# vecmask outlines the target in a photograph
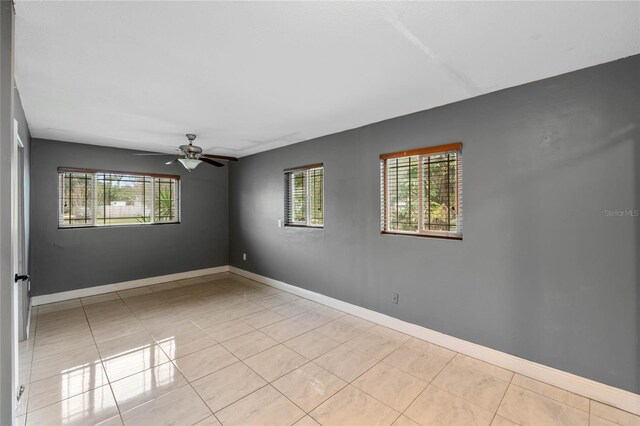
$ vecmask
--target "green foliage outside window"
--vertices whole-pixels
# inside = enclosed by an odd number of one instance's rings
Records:
[[[428,231],[444,231],[452,233],[458,233],[458,218],[459,214],[458,197],[459,186],[458,177],[458,169],[459,163],[456,151],[432,155],[417,155],[393,158],[383,160],[384,176],[385,206],[386,210],[383,214],[386,219],[382,230],[418,233]]]

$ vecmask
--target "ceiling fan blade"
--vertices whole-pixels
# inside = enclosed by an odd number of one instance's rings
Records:
[[[225,165],[224,164],[213,160],[208,158],[205,158],[201,156],[199,159],[199,160],[208,164],[213,165],[217,167],[221,167]]]
[[[158,153],[136,153],[132,155],[143,156],[173,156],[177,154]]]
[[[231,161],[238,161],[238,159],[234,157],[225,156],[209,154],[201,154],[201,157],[206,157],[211,159],[215,159]]]
[[[172,160],[171,160],[165,163],[166,165],[170,165],[178,162],[178,159],[174,159]]]

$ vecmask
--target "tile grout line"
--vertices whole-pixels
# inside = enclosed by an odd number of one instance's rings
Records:
[[[31,358],[28,363],[29,365],[29,370],[27,382],[26,386],[28,386],[28,394],[26,395],[27,399],[25,403],[25,410],[23,414],[25,418],[24,424],[26,425],[26,423],[29,411],[29,405],[28,405],[32,388],[31,383],[31,375],[33,367],[33,363],[35,351],[35,339],[37,331],[38,317],[38,310],[36,306],[35,318],[35,322],[33,325],[33,339],[32,341],[33,345],[31,349]],[[20,357],[18,354],[18,364]],[[28,342],[29,339],[25,340]],[[19,370],[19,364],[18,367]]]
[[[471,401],[464,397],[452,392],[449,390],[437,385],[433,383],[429,384],[453,396],[461,399],[480,408],[490,412],[490,410],[486,408],[479,405],[478,403]],[[514,371],[503,369],[512,373],[512,375],[508,383],[507,388],[501,399],[500,403],[493,414],[492,421],[498,410],[515,375]],[[473,359],[477,359],[460,353],[456,353],[456,356],[459,355]],[[432,382],[436,379],[438,375],[442,373],[442,372],[446,366],[433,378]],[[486,375],[494,377],[499,380],[497,377],[491,374],[484,374]],[[451,359],[447,365],[456,357],[454,355]],[[493,366],[494,365],[480,360],[482,362]],[[464,369],[469,369],[464,367],[460,367]],[[507,382],[506,380],[502,380],[503,382]]]
[[[502,396],[493,416],[492,419],[491,424],[494,421],[501,406],[508,391],[511,386],[516,373],[512,372],[513,373],[508,384],[506,389]],[[514,421],[513,421],[514,423],[518,424],[520,424]],[[507,419],[511,421],[513,420],[509,419]]]
[[[206,402],[193,386],[191,381],[187,380],[187,384],[198,397],[209,411],[211,414],[213,416],[219,421],[215,415],[215,413],[214,413]],[[206,416],[206,417],[195,422],[195,423],[192,424],[195,425],[201,421],[204,420],[210,416]],[[169,394],[170,392],[167,393],[162,396]]]
[[[250,358],[274,347],[278,345],[283,345],[289,349],[294,350],[285,345],[285,343],[290,341],[307,333],[315,330],[325,325],[326,323],[322,324],[316,327],[283,341],[280,341],[274,338],[262,330],[273,325],[277,324],[304,314],[313,310],[311,309],[297,315],[287,318],[275,322],[264,326],[260,328],[256,328],[241,319],[259,312],[268,311],[278,313],[269,308],[265,308],[264,310],[260,311],[241,317],[235,318],[225,322],[219,323],[222,324],[235,320],[239,320],[255,329],[251,331],[246,333],[244,333],[224,341],[216,341],[224,347],[224,343],[239,337],[241,337],[256,331],[260,332],[271,339],[277,342],[277,344],[251,355],[251,356],[244,358],[246,359]],[[329,320],[327,323],[331,322],[334,320]],[[302,354],[298,354],[302,356]]]
[[[394,419],[392,423],[395,423],[402,414],[402,413],[397,411],[384,402],[354,385],[353,383],[368,372],[378,365],[383,362],[384,358],[380,360],[363,353],[363,352],[357,350],[357,349],[347,345],[348,347],[357,351],[376,360],[377,362],[369,368],[364,371],[359,375],[355,377],[352,381],[348,382],[348,386],[353,386],[354,388],[372,398],[390,409],[399,414]],[[390,353],[389,355],[397,350],[403,344],[401,344]],[[349,339],[342,345],[345,345],[350,340],[359,336],[354,336],[353,338]]]
[[[308,360],[307,362],[279,376],[271,381],[267,381],[267,384],[237,400],[223,408],[223,409],[228,407],[265,387],[269,385],[285,398],[301,410],[305,414],[302,418],[295,421],[296,423],[306,416],[308,416],[317,422],[317,420],[309,414],[341,391],[351,385],[351,383],[346,381],[320,366],[298,353],[284,345],[285,342],[280,342],[279,344]],[[280,391],[277,387],[273,385],[274,382],[291,373],[312,363],[324,371],[326,371],[346,383],[347,384],[333,393],[323,401],[312,408],[312,409],[308,411],[301,407]],[[241,362],[264,380],[264,378],[255,370],[241,360]],[[300,336],[296,336],[286,341],[288,341]],[[321,355],[313,359],[318,359]],[[278,346],[277,345],[271,348]]]
[[[117,400],[115,394],[111,385],[111,381],[107,374],[103,359],[98,348],[97,342],[93,333],[93,329],[90,322],[84,305],[80,299],[81,306],[91,333],[97,353],[100,360],[100,364],[102,368],[103,375],[107,378],[107,382],[114,402],[121,422],[124,423],[122,419],[122,414]],[[121,301],[120,296],[116,293],[116,294]],[[90,390],[86,392],[90,392]]]
[[[401,412],[401,416],[405,416],[415,422],[418,423],[417,421],[405,415],[405,413],[426,390],[430,386],[431,386],[436,377],[449,365],[458,353],[454,351],[454,354],[438,371],[429,381],[423,380],[423,381],[427,382],[427,386],[420,392],[418,394],[405,409]],[[415,377],[411,373],[405,372],[413,377]],[[406,345],[408,341],[403,344],[403,346]],[[435,354],[431,355],[439,356]],[[404,370],[399,369],[402,371]],[[439,357],[442,358],[444,357]]]
[[[67,399],[72,398],[71,397],[49,403],[48,403],[34,410],[28,411],[24,413],[25,417],[28,413],[32,413],[51,406]],[[55,374],[50,376],[42,378],[33,382],[28,383],[30,387],[32,383],[36,383],[56,377],[62,374]],[[106,386],[107,385],[102,385],[78,394],[73,396],[73,397],[87,393],[88,392],[97,388]],[[35,340],[34,343],[34,348],[33,350],[35,355]],[[94,339],[94,346],[96,346],[96,350],[97,352],[97,347]],[[72,334],[72,336],[80,333],[80,332]],[[32,358],[32,367],[33,365],[34,358]],[[80,304],[80,308],[83,308],[82,304]],[[40,346],[47,346],[47,344],[43,344],[45,345]],[[59,303],[58,301],[53,303]],[[76,300],[75,298],[71,300]],[[93,334],[92,339],[93,341]],[[31,371],[30,376],[31,378]],[[86,320],[86,314],[85,317]],[[83,311],[84,313],[84,308]],[[88,325],[88,320],[87,323]]]
[[[254,393],[263,388],[270,385],[265,379],[266,383],[245,395],[237,399],[214,412],[211,408],[209,408],[212,412],[214,415],[227,408],[239,401]],[[229,366],[228,366],[224,368],[231,367]],[[221,370],[217,370],[219,371],[223,370],[222,368]],[[263,380],[262,376],[260,376]],[[198,395],[201,397],[199,393]],[[208,404],[206,405],[209,407]]]
[[[542,393],[528,387],[522,385],[514,384],[512,385],[540,396],[550,399],[554,401],[568,406],[586,413],[591,415],[591,399],[575,393],[553,385],[546,383],[525,375],[514,372],[514,378],[516,374],[526,378],[542,384],[545,386],[551,387],[570,394],[575,395],[588,401],[589,409],[586,411],[573,405],[569,404],[558,399]],[[628,413],[626,411],[615,407],[612,408]],[[512,384],[513,378],[509,384]]]
[[[290,373],[295,370],[304,366],[312,362],[302,355],[298,354],[298,355],[303,357],[307,362],[306,362],[290,371],[287,372],[275,378],[271,381],[267,380],[250,366],[243,361],[245,360],[239,360],[243,364],[257,375],[263,379],[267,384],[245,396],[233,402],[234,403],[265,387],[266,386],[270,386],[274,389],[285,398],[301,410],[305,415],[308,414],[303,408],[298,406],[295,402],[291,401],[288,397],[278,390],[272,383]],[[276,347],[280,345],[290,350],[282,343],[278,343],[280,344],[272,347],[272,348]],[[251,358],[250,356],[246,359]],[[293,352],[297,354],[294,350]],[[300,420],[299,418],[296,422]]]

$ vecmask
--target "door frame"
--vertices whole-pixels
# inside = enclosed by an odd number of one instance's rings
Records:
[[[28,255],[27,251],[28,243],[26,239],[27,235],[26,226],[27,217],[26,204],[26,199],[27,195],[25,192],[27,187],[26,180],[26,154],[24,144],[19,134],[19,122],[14,118],[15,161],[15,172],[16,182],[14,182],[15,200],[14,212],[17,216],[17,241],[14,240],[15,248],[17,255],[17,266],[16,273],[29,275]],[[17,310],[16,314],[18,341],[22,341],[27,340],[29,336],[30,314],[30,302],[29,298],[30,284],[30,279],[16,283],[16,290]]]
[[[16,397],[17,349],[17,325],[15,319],[15,286],[13,276],[15,249],[12,239],[13,212],[12,201],[13,180],[15,175],[11,165],[15,162],[16,143],[14,137],[14,16],[13,1],[0,1],[0,424],[5,425],[15,424]]]

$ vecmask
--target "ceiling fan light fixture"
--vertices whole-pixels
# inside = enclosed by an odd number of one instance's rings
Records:
[[[202,161],[197,159],[181,158],[177,160],[189,171],[191,171],[195,169]]]

